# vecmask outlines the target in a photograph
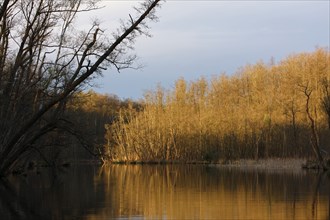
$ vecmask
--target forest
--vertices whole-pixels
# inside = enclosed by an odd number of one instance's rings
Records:
[[[223,74],[207,79],[203,77],[197,80],[189,82],[182,78],[177,80],[173,88],[169,90],[158,85],[155,90],[146,92],[144,98],[138,101],[128,99],[123,100],[115,95],[97,93],[92,90],[77,92],[68,99],[60,119],[66,121],[65,126],[59,127],[40,139],[36,143],[41,148],[31,153],[18,167],[25,170],[32,160],[51,167],[67,163],[100,161],[104,163],[189,162],[224,163],[240,159],[262,159],[275,157],[284,158],[317,158],[317,149],[323,158],[328,158],[330,150],[330,52],[325,48],[318,48],[314,52],[294,54],[277,63],[273,61],[266,63],[262,61],[241,68],[231,75]]]
[[[330,59],[329,49],[324,48],[317,48],[314,52],[293,54],[277,63],[273,61],[266,63],[262,61],[242,67],[232,75],[221,74],[209,80],[204,77],[194,81],[188,82],[182,78],[177,80],[173,89],[167,90],[160,85],[153,91],[147,92],[141,104],[143,110],[129,106],[124,109],[120,109],[116,120],[111,123],[104,124],[106,129],[103,156],[107,161],[118,162],[159,161],[177,161],[192,162],[196,161],[217,162],[221,161],[226,162],[237,159],[246,158],[254,159],[274,157],[289,158],[295,157],[304,158],[317,158],[322,160],[327,157],[330,152]]]

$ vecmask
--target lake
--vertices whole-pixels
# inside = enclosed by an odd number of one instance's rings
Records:
[[[330,192],[329,175],[303,171],[259,171],[251,169],[223,168],[212,165],[112,165],[100,167],[89,165],[80,165],[53,171],[43,169],[39,173],[33,172],[26,176],[10,177],[8,181],[0,183],[0,219],[78,219],[95,220],[116,219],[120,220],[129,219],[135,220],[144,219],[160,219],[177,220],[206,219],[212,220],[225,219],[261,219],[297,219],[301,220],[320,219],[329,219],[330,213]]]

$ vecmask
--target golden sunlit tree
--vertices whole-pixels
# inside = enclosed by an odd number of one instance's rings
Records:
[[[116,135],[116,141],[112,142],[111,149],[120,149],[119,146],[125,146],[132,149],[134,160],[145,160],[216,161],[221,160],[226,161],[241,158],[296,157],[310,157],[314,154],[320,161],[330,151],[329,124],[329,50],[322,48],[317,48],[314,52],[292,55],[277,64],[273,62],[269,64],[261,62],[243,67],[231,76],[224,74],[214,77],[208,81],[204,78],[191,82],[187,82],[182,78],[176,81],[174,88],[170,91],[166,91],[159,86],[157,90],[148,92],[144,101],[145,109],[138,113],[130,114],[129,120],[123,120],[113,125]],[[117,160],[127,161],[128,158],[116,157]],[[113,136],[109,130],[105,137]],[[133,148],[138,148],[141,153],[136,153]]]

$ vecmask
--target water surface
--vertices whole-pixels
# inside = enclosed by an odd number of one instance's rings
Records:
[[[12,177],[8,181],[0,183],[0,209],[1,219],[84,219],[88,220],[119,219],[178,219],[182,220],[187,219],[277,219],[329,219],[330,193],[329,175],[312,172],[267,171],[221,168],[214,166],[192,165],[114,165],[99,167],[88,165],[81,165],[54,172],[42,169],[40,174],[32,173],[25,177]]]

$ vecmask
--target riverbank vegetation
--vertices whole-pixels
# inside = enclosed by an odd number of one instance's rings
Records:
[[[52,132],[48,135],[38,140],[38,145],[49,147],[44,147],[39,150],[40,155],[36,155],[29,157],[29,160],[36,160],[41,155],[43,160],[47,165],[67,163],[69,161],[94,161],[99,159],[102,154],[104,146],[105,124],[110,124],[114,122],[118,116],[121,108],[123,110],[131,106],[138,111],[141,106],[140,104],[129,99],[123,100],[114,95],[106,94],[98,94],[92,90],[85,92],[78,92],[75,94],[68,100],[65,111],[63,113],[61,120],[65,120],[66,124]]]
[[[318,48],[314,52],[295,54],[277,63],[272,62],[268,63],[262,62],[242,67],[234,74],[230,76],[223,74],[208,80],[202,77],[196,81],[188,82],[182,78],[177,80],[173,89],[167,90],[159,86],[153,91],[147,92],[143,101],[143,111],[138,111],[132,107],[120,110],[117,122],[105,124],[106,130],[105,137],[106,141],[103,158],[109,161],[215,161],[222,160],[226,161],[241,158],[249,158],[256,159],[274,157],[307,157],[314,156],[322,161],[330,152],[330,58],[328,48]]]

